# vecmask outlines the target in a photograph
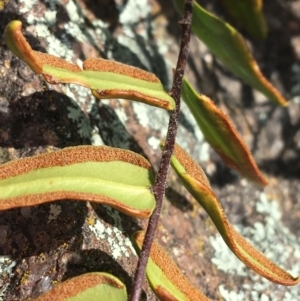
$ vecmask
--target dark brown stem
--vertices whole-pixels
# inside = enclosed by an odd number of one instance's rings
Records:
[[[193,0],[185,0],[185,3],[183,20],[179,22],[182,28],[182,35],[180,51],[174,76],[173,87],[172,85],[171,94],[175,101],[176,105],[170,116],[166,140],[158,172],[155,179],[155,182],[152,188],[156,201],[156,207],[150,219],[141,252],[133,284],[131,295],[129,301],[139,301],[142,289],[142,285],[144,280],[145,271],[158,222],[165,192],[166,182],[168,172],[170,164],[170,160],[173,152],[178,128],[180,111],[180,101],[182,82],[189,52],[189,47],[191,28],[192,12]]]

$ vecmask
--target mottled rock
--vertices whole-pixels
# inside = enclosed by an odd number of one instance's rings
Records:
[[[262,170],[270,180],[270,185],[262,192],[227,168],[209,148],[191,115],[183,103],[178,141],[204,168],[232,223],[261,250],[270,258],[296,274],[300,274],[299,264],[300,252],[299,229],[300,207],[298,199],[300,189],[299,178],[299,101],[297,97],[292,98],[289,109],[276,108],[261,95],[255,92],[226,71],[201,42],[193,38],[187,75],[199,91],[211,97],[231,118],[248,145]],[[104,144],[133,150],[147,157],[156,170],[160,159],[159,143],[166,133],[169,113],[143,104],[115,99],[97,102],[87,89],[73,85],[50,86],[10,52],[1,36],[0,47],[0,163],[68,146],[86,144]],[[59,201],[52,204],[0,212],[0,300],[11,301],[36,297],[67,278],[90,271],[108,271],[119,277],[130,288],[137,258],[128,238],[135,230],[146,227],[147,221],[135,220],[106,207],[74,201]],[[24,34],[34,49],[48,52],[78,64],[88,57],[103,57],[116,60],[154,72],[169,89],[172,77],[171,69],[176,63],[180,30],[176,23],[179,18],[169,1],[128,0],[86,1],[11,0],[0,14],[0,32],[4,31],[5,25],[15,18],[23,21]],[[265,281],[251,272],[232,255],[220,239],[212,223],[204,211],[188,194],[171,170],[157,238],[193,283],[214,301],[222,297],[226,300],[296,300],[300,293],[299,288],[285,288]],[[296,65],[299,30],[299,13],[292,10],[300,2],[265,1],[265,10],[270,29],[268,38],[264,41],[248,40],[264,73],[282,90],[286,97],[298,83],[291,68]],[[207,8],[227,19],[217,1],[203,1]],[[146,284],[144,299],[156,300]]]

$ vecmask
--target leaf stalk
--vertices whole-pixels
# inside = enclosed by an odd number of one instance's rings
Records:
[[[165,191],[167,176],[170,164],[170,160],[173,153],[178,128],[180,112],[180,98],[184,73],[188,57],[191,31],[191,27],[193,4],[193,0],[185,0],[184,13],[183,18],[179,23],[182,28],[182,36],[179,54],[172,87],[170,94],[175,99],[175,108],[171,113],[168,128],[165,146],[163,151],[161,160],[152,190],[156,200],[156,207],[149,221],[148,226],[136,271],[129,301],[139,301],[140,299],[145,272],[145,270],[154,238],[161,210]]]

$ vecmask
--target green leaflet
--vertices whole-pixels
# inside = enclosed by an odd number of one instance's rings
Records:
[[[112,61],[101,59],[87,59],[83,64],[83,71],[76,65],[54,56],[32,50],[23,35],[21,30],[22,24],[20,21],[12,21],[6,26],[5,33],[6,42],[13,53],[28,64],[32,70],[39,74],[42,74],[47,81],[52,84],[65,83],[72,83],[81,85],[91,89],[95,97],[100,99],[111,98],[122,98],[139,101],[147,104],[170,110],[174,109],[175,103],[173,99],[164,89],[158,78],[153,74],[138,68]]]
[[[122,212],[134,217],[149,218],[155,206],[155,200],[150,190],[153,177],[150,170],[151,166],[148,161],[141,156],[130,151],[115,148],[99,146],[80,146],[68,148],[55,152],[13,161],[0,166],[0,210],[34,205],[61,199],[71,199],[97,202],[111,206]]]
[[[158,298],[163,301],[191,301],[195,300],[200,301],[209,301],[209,299],[195,288],[182,273],[178,267],[167,254],[157,242],[153,242],[151,249],[150,258],[149,258],[146,269],[146,275],[152,289]],[[144,235],[145,235],[143,231],[138,231],[133,236],[133,243],[139,253],[143,245]]]
[[[221,1],[226,9],[235,19],[248,33],[254,37],[259,38],[265,38],[268,32],[266,21],[264,17],[262,9],[263,9],[263,0],[245,0],[241,1],[229,0],[221,0]]]
[[[213,54],[230,70],[254,88],[258,90],[275,103],[282,106],[286,106],[287,102],[283,97],[262,74],[256,62],[250,52],[242,36],[230,25],[203,9],[198,3],[194,3],[192,30],[200,40],[204,42]],[[173,0],[175,6],[178,11],[182,12],[183,0]]]
[[[261,186],[265,186],[268,183],[261,173],[252,157],[251,153],[233,126],[229,118],[215,105],[211,99],[201,94],[197,94],[186,79],[184,79],[182,90],[182,97],[196,120],[203,134],[210,145],[220,156],[228,166],[238,171],[243,176]]]
[[[177,144],[171,160],[171,165],[178,175],[186,188],[204,209],[209,215],[226,243],[231,250],[240,260],[257,273],[271,281],[280,284],[290,286],[298,284],[300,281],[300,277],[294,277],[282,269],[265,257],[262,253],[257,250],[233,228],[227,219],[221,204],[217,197],[212,190],[208,181],[201,167],[181,148]]]
[[[117,278],[107,273],[95,272],[81,275],[70,279],[57,285],[53,289],[37,298],[31,300],[34,301],[100,301],[127,301],[127,297],[126,286]]]

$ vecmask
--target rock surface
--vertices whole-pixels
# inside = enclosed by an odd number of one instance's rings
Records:
[[[299,90],[300,1],[277,1],[265,0],[265,12],[269,27],[269,36],[263,41],[247,40],[263,72],[290,101],[289,107],[285,109],[275,107],[262,96],[230,74],[212,56],[202,43],[193,38],[187,74],[198,90],[210,97],[229,115],[251,150],[256,161],[271,183],[263,192],[225,167],[215,153],[208,147],[187,108],[183,105],[178,141],[204,168],[231,221],[243,235],[275,262],[296,274],[300,274],[299,262],[300,258],[300,204],[298,195],[300,191],[300,105]],[[168,120],[168,112],[138,103],[114,99],[97,103],[88,90],[74,85],[49,85],[10,52],[0,36],[0,163],[68,146],[84,144],[102,144],[129,149],[144,155],[157,168],[160,156],[158,143],[165,136]],[[74,201],[59,201],[51,204],[0,212],[0,301],[23,300],[36,297],[67,278],[90,271],[108,271],[119,277],[130,288],[137,259],[128,237],[138,229],[146,227],[147,221],[135,220],[106,207]],[[17,19],[22,20],[25,35],[34,49],[48,52],[78,64],[88,57],[106,57],[154,72],[169,89],[171,82],[171,69],[176,63],[180,32],[176,22],[180,19],[169,1],[157,0],[56,1],[42,0],[11,0],[0,13],[0,34],[10,20]],[[193,283],[213,300],[277,300],[294,301],[300,294],[300,287],[288,288],[272,284],[251,272],[232,255],[219,237],[214,226],[202,208],[187,194],[171,170],[157,238]],[[232,22],[217,1],[200,1],[207,9]],[[145,283],[143,299],[156,300]]]

